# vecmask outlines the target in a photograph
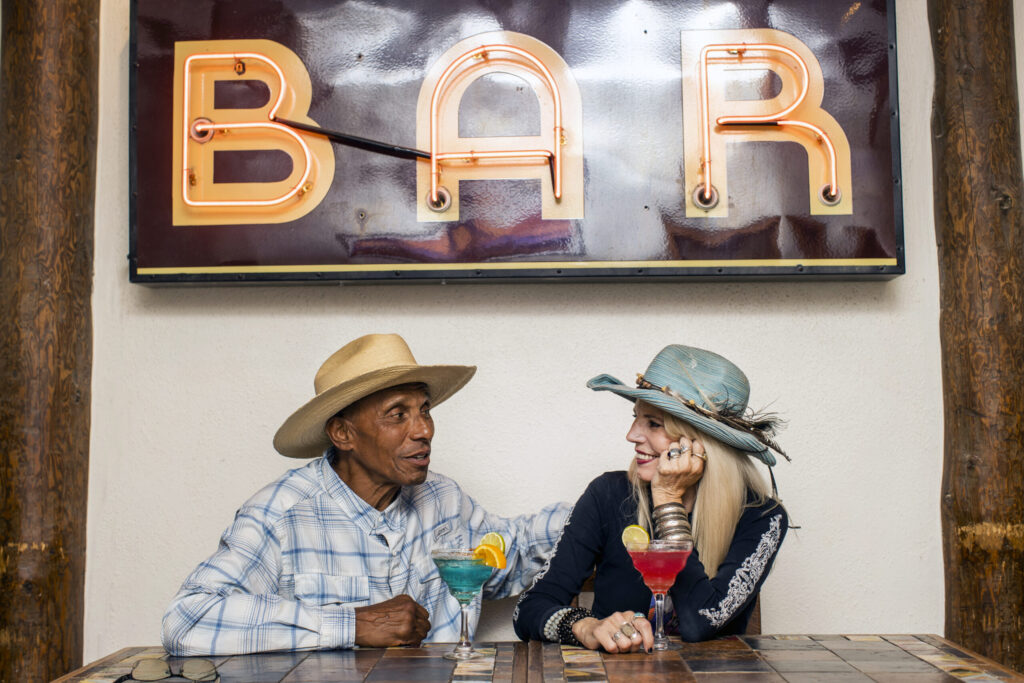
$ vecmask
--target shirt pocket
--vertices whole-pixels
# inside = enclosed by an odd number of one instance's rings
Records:
[[[357,607],[369,604],[369,580],[367,576],[333,575],[310,573],[296,573],[294,577],[294,593],[297,600],[318,605],[341,604]]]
[[[412,562],[411,566],[415,575],[415,580],[418,580],[421,590],[428,590],[436,585],[440,585],[441,577],[436,565],[430,558],[422,558]]]

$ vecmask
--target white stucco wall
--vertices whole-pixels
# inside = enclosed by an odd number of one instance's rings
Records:
[[[717,350],[744,367],[752,381],[754,406],[770,405],[790,420],[781,440],[794,459],[776,468],[780,489],[799,531],[791,532],[762,596],[765,632],[935,632],[943,631],[943,586],[939,515],[942,432],[936,248],[933,225],[929,124],[933,67],[924,0],[897,0],[898,44],[907,275],[886,282],[515,285],[153,289],[129,284],[127,274],[128,224],[129,0],[105,0],[101,5],[101,78],[94,315],[95,342],[84,660],[89,661],[126,645],[158,644],[161,613],[187,572],[212,550],[239,503],[294,462],[275,454],[270,441],[281,421],[312,394],[312,376],[321,361],[345,341],[370,331],[396,331],[407,337],[420,362],[477,364],[478,376],[438,411],[433,468],[453,476],[494,512],[511,514],[532,510],[554,499],[574,500],[594,475],[627,466],[633,450],[624,440],[630,409],[626,401],[586,390],[583,382],[601,371],[632,378],[665,343],[681,342]],[[512,633],[500,622],[487,633]]]

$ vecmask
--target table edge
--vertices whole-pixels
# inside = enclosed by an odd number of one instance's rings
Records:
[[[934,639],[945,645],[963,652],[989,667],[997,670],[1014,680],[1024,681],[1024,674],[1008,667],[943,636],[932,633],[917,633],[897,634],[862,634],[866,635],[908,635],[920,638],[924,637]],[[123,658],[131,651],[140,651],[152,646],[127,646],[89,663],[84,664],[54,680],[50,683],[68,683],[74,678],[87,674],[89,670]],[[530,656],[545,641],[506,641],[515,644],[515,651],[526,651],[528,666],[526,677],[528,681],[533,680],[540,672],[541,657]],[[792,634],[763,634],[759,636],[768,638]],[[847,637],[855,637],[859,634],[835,634]]]
[[[1008,667],[986,656],[976,652],[958,643],[938,634],[920,634],[934,638],[940,641],[944,644],[962,651],[983,662],[987,665],[998,669],[1003,672],[1019,680],[1024,680],[1024,674]]]
[[[101,658],[85,664],[63,675],[59,678],[53,680],[51,683],[60,683],[65,681],[69,681],[75,677],[84,675],[90,670],[98,666],[102,666],[115,658],[123,658],[124,654],[129,651],[147,647],[148,646],[128,646],[120,649]]]

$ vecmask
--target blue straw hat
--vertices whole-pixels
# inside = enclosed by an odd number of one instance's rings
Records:
[[[640,400],[681,419],[702,432],[759,459],[769,466],[777,464],[773,451],[789,459],[772,438],[778,425],[778,420],[770,416],[755,416],[748,410],[749,382],[744,373],[728,359],[707,350],[681,345],[669,345],[658,353],[643,374],[638,374],[636,388],[627,386],[611,375],[601,374],[588,381],[587,386],[596,391],[610,391],[633,401]]]

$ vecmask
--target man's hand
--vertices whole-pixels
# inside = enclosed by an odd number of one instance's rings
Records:
[[[355,608],[356,622],[355,645],[367,647],[386,647],[402,645],[418,645],[430,630],[429,614],[426,609],[414,601],[410,596],[402,594],[383,602],[368,606]]]

